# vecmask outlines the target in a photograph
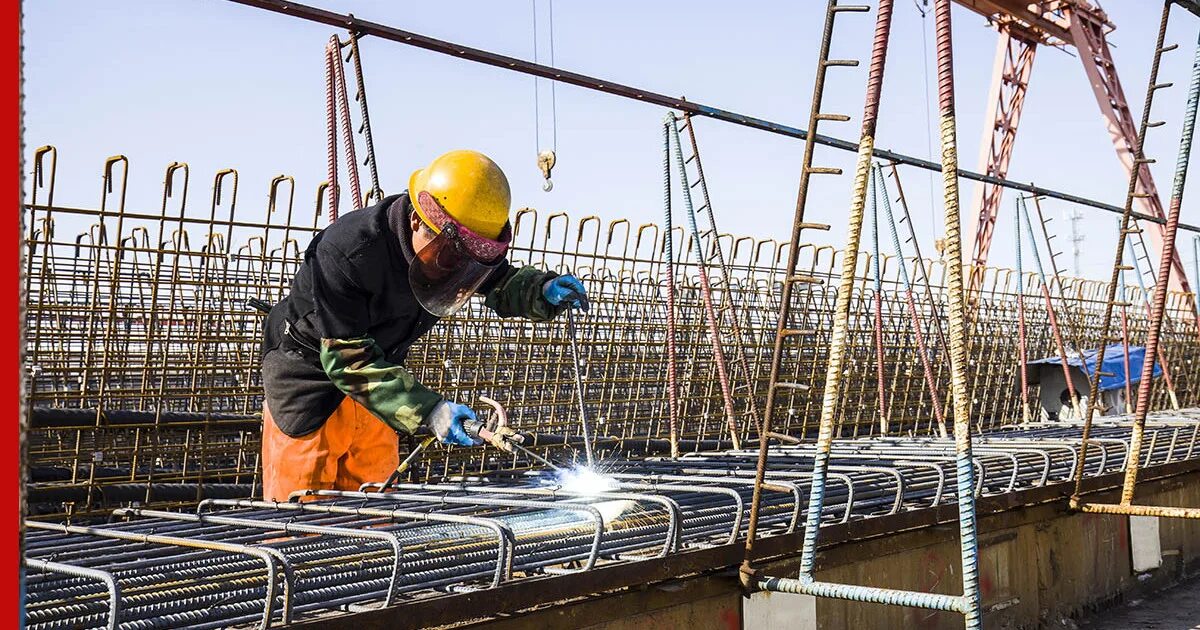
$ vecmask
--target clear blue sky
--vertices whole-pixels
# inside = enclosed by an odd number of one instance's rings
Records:
[[[221,167],[239,168],[243,211],[264,203],[269,179],[280,172],[297,177],[299,199],[306,208],[325,169],[323,47],[333,29],[217,0],[127,0],[113,4],[76,0],[41,0],[25,4],[26,146],[54,143],[60,150],[59,203],[95,205],[100,195],[100,166],[106,156],[121,152],[132,160],[130,204],[155,208],[165,165],[176,159],[192,164],[194,205],[205,205],[212,174]],[[661,212],[661,124],[663,109],[560,84],[557,89],[557,165],[553,193],[543,193],[535,163],[534,78],[367,37],[361,44],[384,190],[402,191],[410,171],[451,147],[486,151],[504,167],[514,187],[514,205],[639,222],[657,220]],[[803,127],[809,108],[824,2],[652,2],[621,0],[600,3],[558,0],[554,5],[556,66]],[[1049,48],[1039,51],[1009,177],[1120,204],[1127,186],[1078,58]],[[720,227],[736,234],[786,238],[794,203],[803,143],[706,119],[696,124]],[[530,1],[337,2],[312,0],[316,5],[517,57],[533,58],[533,17]],[[926,102],[922,20],[911,0],[898,0],[876,146],[927,156]],[[996,36],[982,18],[955,6],[954,27],[961,166],[976,170]],[[1200,21],[1178,10],[1168,40],[1181,45],[1164,63],[1161,76],[1177,86],[1160,94],[1155,113],[1168,124],[1151,133],[1148,143],[1160,192],[1169,193],[1190,64]],[[1109,37],[1134,114],[1140,111],[1158,18],[1158,2],[1109,0],[1103,4],[1119,29]],[[830,71],[825,111],[850,114],[852,122],[824,125],[822,132],[856,140],[862,107],[865,66]],[[823,239],[842,246],[850,180],[826,177],[813,191],[807,218],[835,226]],[[1088,210],[1084,224],[1084,276],[1107,276],[1115,235],[1115,215]],[[834,56],[865,59],[874,17],[852,13],[838,20]],[[927,174],[911,169],[902,172],[924,246],[930,250],[933,234]],[[1012,264],[1011,196],[1007,196],[992,252],[996,264]],[[1193,165],[1184,207],[1184,221],[1200,223],[1200,176]],[[850,168],[853,155],[819,148],[817,163]],[[1191,272],[1191,234],[1181,233],[1185,262]],[[546,42],[546,0],[538,0],[542,41]],[[975,191],[972,182],[963,182],[964,205]],[[1066,206],[1052,201],[1046,209],[1059,216]],[[933,17],[925,26],[932,55]]]

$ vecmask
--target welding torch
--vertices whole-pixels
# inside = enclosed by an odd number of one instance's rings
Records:
[[[482,440],[501,450],[508,452],[518,451],[522,454],[531,459],[545,465],[554,470],[561,469],[544,457],[532,451],[524,446],[525,436],[508,428],[508,420],[506,411],[500,403],[486,396],[479,396],[479,400],[491,406],[495,412],[495,421],[493,425],[477,420],[468,420],[463,422],[463,427],[466,433],[472,437]]]

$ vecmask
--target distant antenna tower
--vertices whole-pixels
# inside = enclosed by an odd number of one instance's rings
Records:
[[[1070,222],[1072,259],[1073,265],[1073,273],[1075,277],[1082,277],[1081,256],[1082,249],[1081,245],[1085,238],[1080,229],[1080,223],[1084,217],[1077,208],[1072,210],[1068,216]]]

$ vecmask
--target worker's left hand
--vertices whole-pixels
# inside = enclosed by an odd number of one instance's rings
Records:
[[[586,312],[589,308],[586,289],[581,281],[572,275],[562,275],[554,278],[546,282],[543,287],[543,296],[551,305],[558,306],[565,303],[581,309]]]
[[[475,412],[467,406],[445,400],[437,404],[425,419],[425,423],[435,434],[444,445],[474,446],[481,443],[470,436],[463,427],[463,422],[467,420],[477,420]]]

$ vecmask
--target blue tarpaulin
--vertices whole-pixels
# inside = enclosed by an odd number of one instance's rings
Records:
[[[1100,383],[1101,393],[1124,388],[1126,381],[1124,358],[1125,353],[1123,346],[1108,346],[1102,364]],[[1141,346],[1129,346],[1130,384],[1137,384],[1140,380],[1144,362],[1145,348]],[[1089,377],[1095,368],[1096,350],[1085,350],[1082,358],[1086,360],[1086,369],[1078,355],[1068,357],[1068,366],[1083,369]],[[1028,362],[1028,365],[1061,365],[1061,359],[1056,356]],[[1162,375],[1161,364],[1155,364],[1152,377],[1157,378]]]

